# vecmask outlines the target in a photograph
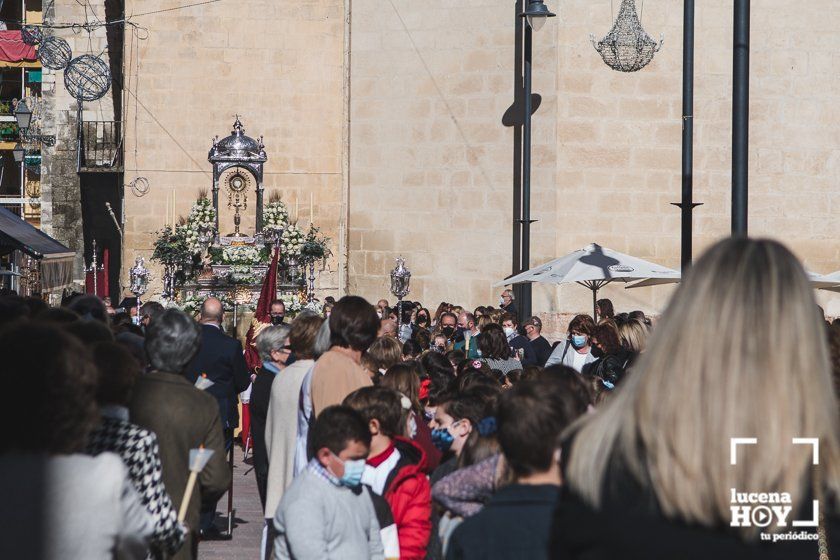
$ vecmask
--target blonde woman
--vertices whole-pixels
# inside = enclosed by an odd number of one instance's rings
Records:
[[[572,434],[564,446],[566,491],[557,511],[553,552],[557,557],[597,559],[747,559],[840,558],[840,526],[835,501],[840,489],[840,419],[831,380],[824,328],[805,272],[793,255],[777,242],[731,238],[712,247],[688,272],[628,379],[599,411],[570,428]],[[792,520],[812,520],[812,500],[819,498],[820,528],[793,526]],[[818,438],[819,466],[812,466],[812,445],[794,445],[793,438]],[[742,516],[765,503],[772,516],[754,515],[755,525]],[[756,444],[736,446],[734,465],[731,438],[755,438]],[[780,526],[773,505],[781,512],[790,507],[784,526]],[[830,545],[830,557],[818,554],[818,543]]]
[[[649,334],[649,328],[642,322],[635,319],[630,319],[617,324],[618,332],[621,344],[624,349],[634,354],[638,354],[644,351],[646,347]]]

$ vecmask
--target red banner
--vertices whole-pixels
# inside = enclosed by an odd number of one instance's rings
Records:
[[[100,268],[96,274],[96,286],[95,295],[102,297],[106,297],[110,295],[109,290],[109,250],[105,249],[103,253],[103,261]],[[86,271],[85,280],[85,294],[94,294],[94,271]]]
[[[265,325],[270,323],[270,304],[276,297],[276,289],[279,255],[279,246],[275,251],[263,282],[260,295],[252,322],[246,336],[245,351],[245,359],[250,371],[262,364],[255,347],[255,341],[256,337]]]
[[[25,44],[22,39],[20,30],[4,30],[0,32],[0,60],[8,62],[12,62],[33,61],[37,60],[36,46]]]

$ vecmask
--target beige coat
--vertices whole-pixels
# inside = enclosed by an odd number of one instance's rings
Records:
[[[359,388],[372,385],[369,373],[360,365],[344,354],[332,348],[320,357],[313,368],[311,391],[313,414],[317,416],[326,407],[339,404],[351,393]]]
[[[294,472],[299,401],[302,381],[315,363],[312,359],[296,361],[276,375],[272,383],[265,429],[265,435],[269,466],[267,488],[265,518],[273,519],[285,489],[293,482]]]

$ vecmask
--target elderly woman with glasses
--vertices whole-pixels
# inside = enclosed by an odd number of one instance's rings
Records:
[[[265,506],[268,470],[268,456],[265,441],[265,429],[272,384],[276,375],[284,369],[290,353],[288,342],[290,326],[286,325],[264,327],[256,339],[256,347],[263,365],[257,371],[252,390],[250,403],[251,419],[251,439],[253,447],[254,468],[260,499],[264,509]]]

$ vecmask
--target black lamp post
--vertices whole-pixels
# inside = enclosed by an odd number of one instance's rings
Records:
[[[682,199],[680,203],[672,203],[681,209],[681,266],[684,273],[692,262],[693,218],[693,209],[702,204],[693,202],[693,112],[694,72],[694,39],[695,17],[695,0],[684,0],[683,58],[682,129]]]
[[[748,142],[749,120],[749,60],[750,38],[750,0],[734,0],[733,104],[732,119],[732,188],[731,231],[733,236],[747,236],[748,200]]]
[[[521,245],[519,267],[518,273],[530,269],[530,226],[532,222],[530,212],[531,131],[532,97],[532,32],[541,29],[547,18],[556,16],[545,5],[542,0],[528,0],[525,9],[518,15],[526,20],[527,24],[524,30],[524,77],[522,159],[522,203],[518,221],[521,227]],[[531,315],[532,299],[531,284],[525,284],[520,286],[518,297],[518,304],[521,317],[525,318]]]

